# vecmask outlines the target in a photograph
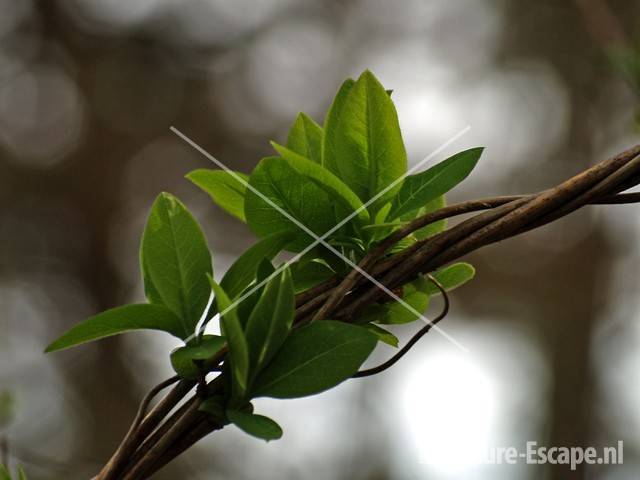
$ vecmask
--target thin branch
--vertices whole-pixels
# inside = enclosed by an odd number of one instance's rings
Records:
[[[444,302],[443,308],[440,314],[423,327],[409,340],[405,346],[387,361],[375,367],[357,372],[352,378],[360,378],[375,375],[384,371],[396,364],[404,355],[408,353],[415,344],[438,323],[445,318],[449,311],[450,303],[448,295],[446,291],[439,281],[429,274],[428,277],[431,282],[439,289],[443,296]]]

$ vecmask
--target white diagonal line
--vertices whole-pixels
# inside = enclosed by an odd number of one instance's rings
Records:
[[[222,169],[228,173],[237,181],[250,190],[286,218],[292,222],[311,237],[316,240],[292,259],[285,263],[268,277],[239,298],[222,312],[221,315],[232,309],[280,272],[318,244],[322,245],[337,256],[389,296],[426,323],[431,324],[429,320],[385,286],[325,241],[326,237],[330,235],[358,214],[362,209],[366,208],[402,181],[408,175],[414,171],[469,130],[470,126],[466,127],[420,162],[385,188],[327,232],[321,236],[318,236],[306,226],[252,186],[223,163],[213,156],[176,128],[171,125],[170,130]],[[433,324],[434,329],[463,351],[469,351],[437,325]]]

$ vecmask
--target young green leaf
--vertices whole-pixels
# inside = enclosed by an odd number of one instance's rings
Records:
[[[419,318],[416,314],[401,303],[389,299],[389,302],[372,305],[366,308],[358,323],[372,322],[374,321],[381,324],[403,324],[413,322]],[[416,312],[423,314],[429,305],[428,280],[420,276],[419,278],[405,285],[403,291],[402,300],[411,307]]]
[[[421,240],[428,238],[445,230],[447,226],[447,219],[443,219],[425,226],[413,232],[413,235],[416,239]],[[414,215],[411,219],[419,217],[438,210],[446,206],[446,200],[444,195],[441,195],[431,201],[421,208],[407,215]],[[404,215],[401,219],[405,219]]]
[[[295,237],[294,233],[285,231],[276,233],[266,237],[255,244],[243,253],[231,266],[227,271],[221,280],[220,285],[231,298],[235,298],[255,279],[258,267],[263,259],[271,260],[287,246]]]
[[[293,218],[317,235],[322,235],[336,224],[336,219],[333,213],[335,203],[326,192],[298,172],[282,158],[269,157],[261,160],[250,176],[250,185],[271,201],[277,208],[252,191],[248,190],[245,202],[245,212],[248,224],[254,233],[263,238],[277,232],[290,231],[296,235],[294,242],[286,247],[291,251],[299,251],[315,240],[288,217]]]
[[[142,246],[142,258],[148,269],[148,273],[154,288],[164,304],[182,320],[183,338],[190,336],[207,306],[211,290],[206,275],[212,275],[212,262],[205,238],[197,222],[182,203],[170,194],[162,193],[154,203],[143,235]]]
[[[245,330],[251,363],[251,371],[255,374],[272,359],[284,342],[291,328],[294,315],[295,303],[293,285],[289,269],[285,268],[282,272],[273,278],[265,287],[264,292],[251,313]]]
[[[253,389],[253,396],[265,396],[279,398],[296,398],[315,394],[333,387],[352,376],[373,350],[377,342],[376,336],[361,327],[336,321],[322,320],[294,330],[288,337],[272,361],[256,379]]]
[[[423,172],[406,177],[398,194],[394,199],[391,210],[387,217],[388,220],[393,220],[420,208],[436,198],[450,190],[466,178],[476,165],[484,148],[478,147],[461,152],[447,159]]]
[[[237,399],[244,397],[247,388],[249,372],[249,355],[247,343],[243,330],[237,315],[237,306],[233,306],[231,301],[225,291],[209,276],[209,280],[214,293],[218,308],[221,313],[221,330],[227,342],[231,359],[231,366],[233,385],[233,396]]]
[[[274,274],[275,270],[270,260],[264,257],[259,263],[257,267],[255,282],[247,286],[245,290],[241,294],[236,301],[239,301],[238,310],[238,316],[242,326],[243,330],[246,326],[249,318],[255,306],[261,297],[269,278]],[[262,285],[260,287],[256,288],[258,285]]]
[[[265,416],[231,409],[227,409],[226,413],[228,420],[246,433],[253,436],[266,441],[276,440],[282,437],[283,432],[280,426],[273,420]]]
[[[459,262],[443,268],[437,271],[432,274],[441,284],[447,291],[455,289],[469,281],[475,276],[475,269],[471,264],[463,262]],[[440,290],[431,282],[428,282],[426,291],[430,295],[440,294]]]
[[[338,158],[336,140],[338,136],[339,121],[348,95],[355,83],[354,79],[349,78],[343,82],[337,93],[326,115],[324,126],[324,135],[322,149],[322,165],[326,168],[334,172],[338,171],[337,162]]]
[[[48,346],[45,351],[47,353],[65,349],[81,344],[126,332],[134,330],[149,329],[164,331],[180,338],[184,338],[184,332],[181,321],[174,313],[164,306],[149,304],[130,304],[108,310],[91,317],[76,325]]]
[[[232,215],[244,222],[245,222],[244,205],[248,176],[240,172],[230,172],[223,170],[198,169],[189,173],[186,177],[188,179],[207,193],[216,204]]]
[[[286,161],[299,173],[316,184],[336,201],[341,203],[345,209],[346,213],[343,217],[356,211],[358,212],[357,217],[363,224],[369,223],[370,217],[367,210],[360,199],[350,188],[331,172],[320,165],[315,163],[293,151],[275,142],[271,142],[272,146],[282,157]]]
[[[350,89],[345,98],[339,100],[341,107],[334,115],[332,111],[325,132],[325,146],[323,157],[325,166],[345,182],[363,201],[367,201],[399,179],[407,172],[407,157],[400,130],[397,114],[393,103],[384,88],[371,72],[365,71]],[[398,192],[401,186],[400,181],[370,206],[370,211],[374,213]]]
[[[295,121],[290,130],[287,141],[287,147],[291,150],[317,163],[321,163],[322,159],[322,152],[323,130],[316,122],[307,115],[303,113],[299,113]]]
[[[224,337],[213,335],[205,335],[200,343],[186,346],[175,349],[170,355],[170,359],[173,369],[181,378],[188,379],[198,379],[199,371],[196,362],[209,359],[224,347],[225,341]]]
[[[377,325],[372,323],[369,323],[362,326],[375,335],[378,339],[380,341],[394,347],[398,347],[399,341],[397,337],[390,332],[382,328]]]

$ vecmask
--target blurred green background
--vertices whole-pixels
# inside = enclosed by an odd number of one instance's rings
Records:
[[[42,348],[66,328],[94,312],[143,298],[137,263],[138,242],[148,209],[158,191],[170,191],[186,202],[206,228],[218,278],[234,258],[255,240],[247,228],[216,207],[182,176],[194,168],[212,165],[168,130],[172,124],[232,168],[247,172],[270,151],[268,139],[283,140],[296,113],[302,109],[320,121],[342,79],[370,68],[393,93],[411,162],[415,164],[468,125],[472,129],[433,160],[438,161],[459,150],[480,144],[487,147],[476,172],[448,198],[452,201],[489,195],[525,193],[549,187],[640,140],[635,120],[640,102],[640,56],[634,50],[634,35],[640,31],[639,1],[375,0],[200,0],[0,1],[0,391],[12,392],[16,418],[1,430],[13,462],[24,463],[31,479],[85,479],[97,472],[125,432],[146,389],[171,374],[167,352],[176,344],[159,334],[136,333],[46,357]],[[468,257],[478,268],[477,280],[453,294],[453,310],[442,327],[470,350],[467,355],[435,332],[423,340],[396,368],[376,378],[351,382],[315,398],[283,402],[260,400],[260,409],[284,425],[284,439],[266,444],[229,428],[204,441],[156,478],[217,479],[548,479],[635,480],[640,475],[640,285],[640,209],[634,205],[590,207],[541,230],[489,247]],[[507,446],[523,447],[527,439],[549,446],[625,445],[623,466],[568,467],[547,465],[487,466],[468,463],[474,449]],[[416,325],[397,330],[405,340]],[[372,363],[392,353],[381,347]]]

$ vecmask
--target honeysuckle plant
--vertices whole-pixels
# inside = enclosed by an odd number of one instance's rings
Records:
[[[484,150],[478,147],[463,151],[421,172],[410,171],[393,99],[371,72],[365,71],[357,80],[347,79],[341,86],[321,125],[301,112],[294,121],[285,142],[272,142],[274,154],[259,161],[250,174],[223,169],[198,169],[185,176],[230,215],[247,224],[258,240],[220,276],[214,272],[213,254],[197,221],[178,197],[162,192],[152,205],[140,246],[140,268],[147,302],[118,306],[82,321],[48,346],[47,353],[133,330],[150,329],[169,333],[184,343],[168,354],[176,376],[158,385],[145,398],[128,434],[96,480],[146,478],[207,434],[232,424],[249,434],[268,441],[280,438],[284,432],[274,420],[254,412],[253,400],[261,397],[294,398],[318,394],[348,379],[379,373],[392,365],[449,310],[448,292],[472,279],[476,271],[470,264],[455,261],[470,251],[543,225],[590,203],[637,203],[639,194],[620,194],[640,179],[640,147],[635,147],[551,189],[535,194],[474,200],[447,206],[444,196],[471,173]],[[399,347],[392,326],[422,319],[432,297],[442,295],[445,309],[384,364],[361,371],[361,367],[380,342]],[[487,210],[448,229],[446,218],[483,210]],[[175,382],[173,390],[146,415],[152,397]],[[197,385],[196,394],[179,407],[179,402]],[[280,252],[290,252],[291,260],[277,263]],[[217,321],[220,329],[209,329]]]
[[[259,240],[236,260],[219,281],[214,280],[213,254],[197,221],[178,197],[162,192],[152,206],[141,241],[140,265],[147,302],[115,307],[81,322],[48,346],[49,353],[128,331],[146,329],[164,331],[186,342],[170,354],[172,366],[181,378],[198,379],[204,362],[224,349],[229,350],[220,375],[229,383],[223,394],[207,400],[201,407],[225,423],[233,423],[246,432],[269,441],[283,435],[274,420],[252,413],[251,400],[258,397],[293,398],[316,394],[333,387],[352,376],[372,352],[378,341],[397,346],[399,340],[381,325],[414,322],[427,308],[430,297],[439,291],[422,275],[407,285],[398,294],[414,311],[393,300],[371,305],[356,324],[324,319],[294,328],[295,294],[309,289],[337,275],[345,275],[351,268],[347,260],[357,264],[374,244],[413,219],[445,205],[444,194],[470,174],[482,152],[481,148],[468,149],[422,172],[407,176],[407,157],[394,105],[388,92],[368,70],[355,81],[349,78],[340,88],[322,126],[302,112],[296,117],[285,144],[272,142],[275,155],[261,159],[250,174],[219,169],[197,169],[186,177],[207,193],[218,206],[250,227]],[[473,266],[459,262],[434,274],[447,290],[461,285],[474,276]],[[444,220],[416,231],[400,245],[399,249],[446,229]],[[303,254],[277,269],[272,262],[281,251]],[[204,324],[219,317],[221,336],[204,333]],[[316,240],[328,233],[325,245]]]

